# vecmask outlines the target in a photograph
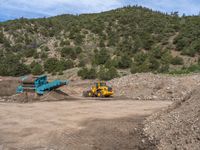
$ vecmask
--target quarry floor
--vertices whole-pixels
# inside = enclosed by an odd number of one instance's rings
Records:
[[[24,104],[16,103],[0,103],[0,149],[12,150],[19,149],[26,149],[30,150],[35,149],[40,150],[57,149],[61,150],[63,149],[78,150],[103,149],[107,150],[114,149],[154,149],[154,147],[147,141],[142,144],[140,144],[142,136],[139,129],[143,120],[151,114],[169,106],[173,102],[165,101],[145,101],[123,100],[110,100],[106,101],[96,100],[76,100],[74,101],[44,102],[28,103]]]

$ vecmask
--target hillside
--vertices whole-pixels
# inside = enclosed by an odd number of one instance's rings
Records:
[[[167,72],[176,73],[182,73],[200,70],[198,59],[200,48],[200,16],[185,16],[179,17],[176,12],[170,15],[150,10],[150,9],[135,6],[133,7],[127,7],[97,14],[67,15],[63,15],[50,18],[32,19],[28,20],[23,18],[16,20],[0,23],[0,53],[1,57],[0,64],[0,76],[18,76],[31,73],[36,75],[46,72],[54,75],[59,74],[63,74],[63,71],[75,67],[85,67],[77,73],[83,78],[98,78],[107,80],[118,76],[119,69],[126,69],[126,71],[134,73],[141,72],[156,72],[163,73]]]

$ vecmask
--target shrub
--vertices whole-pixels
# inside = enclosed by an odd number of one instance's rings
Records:
[[[51,73],[59,69],[56,68],[60,67],[58,65],[59,61],[55,58],[50,58],[48,59],[44,62],[44,67],[45,71],[48,71],[46,72]]]
[[[79,64],[78,62],[78,67],[85,67],[86,63],[83,59],[80,59]]]
[[[45,49],[43,50],[47,52],[50,51],[49,47],[46,46],[42,49]]]
[[[4,36],[3,32],[0,32],[0,43],[3,44],[4,42]]]
[[[74,49],[70,47],[66,47],[62,48],[61,52],[61,56],[64,57],[73,58],[71,59],[76,59],[77,57],[76,51]]]
[[[63,75],[64,74],[61,70],[58,75]]]
[[[10,48],[11,46],[9,41],[5,38],[3,39],[3,43],[5,47],[6,48]]]
[[[101,80],[107,80],[107,72],[106,68],[105,68],[102,66],[101,66],[99,71],[98,74],[98,78]]]
[[[131,67],[131,73],[134,74],[138,72],[138,67],[136,63],[133,63]]]
[[[76,54],[79,54],[83,51],[81,47],[76,47],[75,50]]]
[[[105,64],[105,67],[108,68],[114,67],[118,67],[119,60],[117,59],[119,58],[115,58],[111,60],[110,58]]]
[[[134,62],[131,67],[131,73],[133,74],[138,73],[149,72],[150,71],[148,62],[147,61],[139,65],[138,64]]]
[[[193,65],[189,66],[187,70],[190,72],[200,72],[200,65]]]
[[[83,79],[95,79],[97,76],[96,70],[93,68],[89,69],[87,68],[83,68],[78,71],[78,76],[79,76]]]
[[[182,37],[178,36],[176,40],[175,38],[176,46],[177,50],[182,51],[185,47],[185,46],[189,45],[189,39],[185,37]]]
[[[101,80],[110,80],[119,76],[117,70],[113,67],[109,68],[105,68],[101,66],[101,67],[98,73],[98,78]]]
[[[35,75],[41,75],[43,73],[43,69],[41,65],[37,63],[33,66],[33,67],[31,71],[32,74]]]
[[[61,47],[65,46],[69,46],[70,44],[70,43],[67,39],[66,41],[62,40],[60,44]]]
[[[97,51],[95,52],[94,63],[98,65],[100,65],[104,64],[110,59],[110,55],[109,55],[107,50],[105,49],[101,49],[103,50]]]
[[[132,63],[132,61],[131,57],[127,54],[126,54],[124,55],[123,55],[119,61],[118,66],[120,68],[125,69],[130,67]]]
[[[192,72],[199,73],[200,71],[200,65],[198,64],[194,65],[192,65],[188,67],[182,67],[182,68],[178,70],[174,70],[169,72],[171,74],[187,74]]]
[[[0,75],[3,76],[18,76],[25,75],[30,73],[30,68],[24,64],[23,64],[20,62],[18,57],[12,54],[10,54],[6,55],[7,56],[1,58],[0,61]]]
[[[182,57],[177,56],[173,58],[172,57],[171,64],[176,65],[183,65],[184,62]]]
[[[111,67],[110,69],[109,67],[108,73],[107,71],[108,77],[107,79],[110,80],[114,78],[119,77],[119,75],[116,69],[117,68]]]
[[[61,60],[60,63],[64,66],[64,70],[70,69],[74,67],[74,62],[70,59],[66,60],[65,62],[65,60]]]
[[[79,45],[83,43],[83,36],[79,34],[76,34],[74,40],[75,40],[75,44]]]
[[[86,79],[87,78],[88,70],[85,66],[84,68],[80,69],[77,74],[79,76],[83,79]]]
[[[101,48],[104,48],[105,46],[104,40],[100,40],[99,45]]]
[[[24,56],[27,57],[33,57],[35,54],[36,52],[37,54],[36,49],[30,49],[32,48],[28,49],[25,49],[24,52]]]

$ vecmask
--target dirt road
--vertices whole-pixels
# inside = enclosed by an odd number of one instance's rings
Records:
[[[73,149],[89,150],[92,149],[132,149],[145,148],[145,143],[141,144],[140,137],[139,128],[144,118],[156,111],[171,104],[171,102],[155,101],[134,101],[130,100],[122,101],[101,101],[87,100],[85,101],[55,102],[31,103],[26,104],[4,103],[0,103],[0,148],[9,149],[42,149]],[[152,145],[147,142],[149,149]]]

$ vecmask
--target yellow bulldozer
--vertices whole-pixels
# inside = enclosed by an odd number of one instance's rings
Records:
[[[100,81],[96,83],[91,87],[91,89],[87,91],[85,91],[83,92],[83,96],[86,97],[108,97],[113,96],[114,93],[112,87],[110,87],[104,82]]]

